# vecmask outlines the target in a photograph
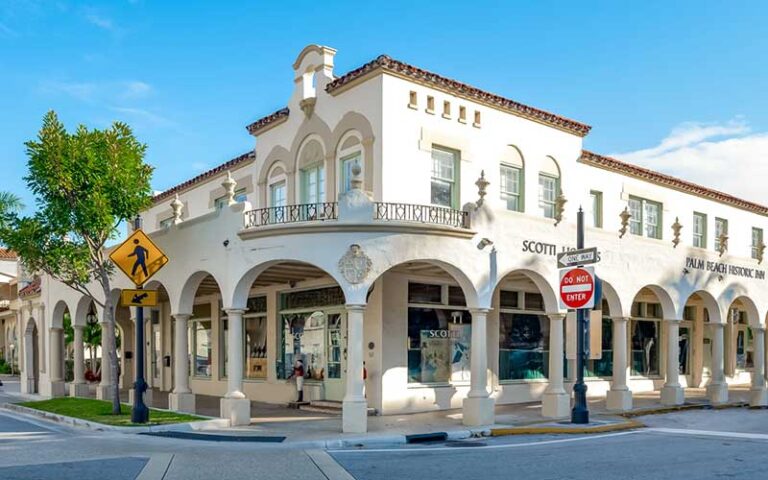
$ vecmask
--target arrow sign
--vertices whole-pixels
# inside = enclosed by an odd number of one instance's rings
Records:
[[[558,254],[557,259],[559,269],[597,263],[599,259],[597,248],[591,248],[569,251]]]
[[[155,290],[131,289],[125,289],[121,291],[121,302],[122,306],[147,307],[153,307],[158,305],[158,292]]]

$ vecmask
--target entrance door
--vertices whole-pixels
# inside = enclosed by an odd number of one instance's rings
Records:
[[[346,348],[346,315],[339,313],[328,313],[327,318],[326,338],[327,366],[326,370],[327,374],[324,383],[326,400],[337,401],[342,401],[345,393],[345,382],[347,349]]]
[[[161,340],[161,325],[158,323],[152,325],[150,340],[151,344],[150,348],[151,350],[151,381],[152,387],[157,388],[161,387],[162,356],[161,349],[162,345]]]
[[[683,321],[679,328],[679,335],[678,339],[679,345],[679,374],[685,378],[687,387],[692,385],[691,366],[693,332],[693,323],[689,321]]]

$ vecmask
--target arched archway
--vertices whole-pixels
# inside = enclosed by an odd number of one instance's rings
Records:
[[[713,350],[715,330],[721,328],[722,318],[720,306],[714,296],[706,290],[700,290],[692,293],[682,304],[682,310],[679,315],[681,322],[679,329],[679,344],[678,348],[680,381],[684,387],[703,387],[711,381],[713,369]]]

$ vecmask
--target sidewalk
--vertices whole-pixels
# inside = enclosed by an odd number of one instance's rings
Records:
[[[492,429],[508,429],[516,427],[539,427],[549,429],[563,421],[541,418],[541,404],[537,402],[524,404],[500,405],[496,407],[496,424],[479,427],[467,427],[462,424],[462,413],[460,409],[421,413],[368,417],[368,432],[364,434],[341,434],[342,421],[340,416],[291,409],[281,405],[252,402],[252,417],[250,426],[220,428],[220,422],[206,422],[199,424],[186,424],[186,431],[195,431],[202,435],[213,435],[246,441],[250,438],[262,437],[265,441],[279,437],[285,437],[278,445],[297,448],[321,447],[332,448],[406,443],[409,435],[417,435],[441,433],[451,440],[490,435]],[[607,411],[604,398],[590,398],[589,405],[593,425],[619,424],[629,421],[624,415]],[[660,391],[633,394],[633,411],[628,412],[627,416],[657,413],[659,409],[665,408],[660,402]],[[219,398],[200,395],[196,397],[198,414],[218,417]],[[690,388],[685,391],[686,407],[709,407],[705,389]],[[750,385],[739,385],[729,387],[729,405],[738,405],[748,402]],[[18,392],[18,380],[2,378],[6,385],[0,392],[18,399],[12,401],[42,398],[38,396],[21,396]],[[167,395],[159,392],[153,397],[152,408],[167,408]],[[167,430],[181,430],[178,426]]]

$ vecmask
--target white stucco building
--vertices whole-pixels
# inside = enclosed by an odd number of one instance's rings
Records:
[[[597,272],[604,282],[604,301],[592,324],[601,331],[602,358],[589,362],[589,396],[606,396],[611,409],[631,409],[633,392],[661,389],[665,404],[682,404],[686,386],[706,386],[712,403],[727,401],[727,383],[752,383],[752,404],[765,406],[765,321],[768,310],[762,235],[768,224],[768,207],[582,149],[589,126],[475,88],[382,55],[345,75],[334,72],[335,49],[310,45],[293,62],[294,91],[286,106],[246,127],[255,140],[255,149],[157,196],[153,207],[143,214],[145,230],[172,260],[145,287],[160,290],[161,305],[147,314],[147,378],[156,392],[170,392],[170,408],[191,412],[199,395],[221,396],[221,414],[236,424],[247,422],[249,401],[285,403],[296,397],[290,366],[300,357],[306,366],[305,399],[342,402],[344,431],[365,432],[367,406],[382,414],[461,408],[466,425],[492,424],[494,404],[543,401],[542,416],[567,416],[574,363],[565,361],[566,313],[558,307],[556,253],[575,246],[575,212],[582,206],[589,222],[585,242],[601,251]],[[82,359],[75,358],[75,381],[66,389],[61,368],[63,312],[71,312],[77,342],[92,301],[44,277],[39,291],[18,313],[24,329],[23,388],[48,395],[85,394]],[[132,351],[132,312],[120,306],[117,321],[124,333],[123,352]],[[122,354],[124,388],[133,376],[129,355]],[[115,286],[130,287],[121,276]],[[113,381],[104,375],[102,388]]]

